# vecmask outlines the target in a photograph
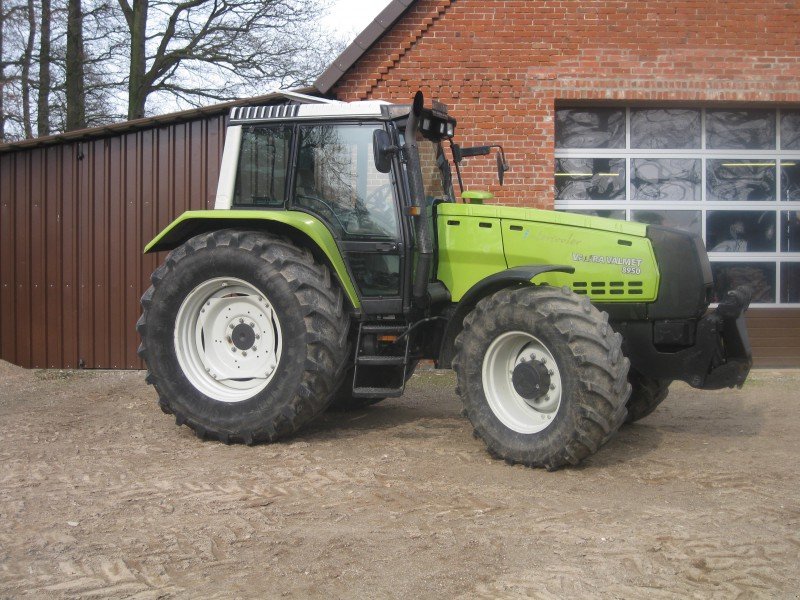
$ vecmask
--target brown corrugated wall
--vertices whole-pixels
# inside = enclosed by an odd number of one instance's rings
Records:
[[[42,368],[142,368],[136,353],[138,342],[135,325],[140,313],[139,298],[149,284],[149,276],[163,256],[142,256],[142,247],[184,210],[212,207],[224,140],[226,116],[220,115],[103,138],[0,153],[0,358],[22,366]]]

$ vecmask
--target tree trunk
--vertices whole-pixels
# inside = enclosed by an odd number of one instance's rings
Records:
[[[0,142],[5,142],[5,130],[6,114],[4,101],[6,80],[5,75],[4,48],[4,27],[5,23],[4,12],[4,0],[0,0]]]
[[[130,62],[128,90],[129,94],[128,119],[132,120],[144,117],[146,100],[149,90],[145,80],[146,70],[146,32],[149,4],[149,0],[133,0],[131,7],[132,11],[129,18],[130,40]]]
[[[33,131],[31,115],[31,85],[30,72],[32,64],[33,53],[36,31],[36,22],[35,9],[33,0],[27,0],[27,9],[28,34],[24,51],[22,58],[21,73],[21,80],[23,123],[24,134],[26,139],[33,138]]]
[[[50,25],[51,13],[51,0],[41,0],[41,18],[39,60],[39,86],[37,102],[37,136],[45,136],[50,134],[50,109],[51,75],[50,71],[51,55],[51,29]]]
[[[84,71],[85,57],[84,53],[82,13],[81,0],[68,0],[68,12],[67,35],[65,85],[67,106],[66,115],[66,131],[86,128],[85,104]]]

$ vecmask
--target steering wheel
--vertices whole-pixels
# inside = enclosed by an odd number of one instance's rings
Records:
[[[392,192],[392,184],[388,183],[381,186],[372,191],[364,200],[364,205],[367,210],[367,218],[374,225],[383,230],[381,233],[394,234],[396,229],[396,219],[394,203],[394,198]]]

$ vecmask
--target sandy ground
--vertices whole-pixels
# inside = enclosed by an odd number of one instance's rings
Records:
[[[757,372],[743,391],[699,392],[678,384],[659,412],[627,428],[581,467],[549,473],[491,460],[461,414],[451,373],[424,372],[412,378],[406,396],[356,413],[326,413],[318,422],[285,443],[247,448],[200,441],[159,411],[141,372],[29,372],[0,362],[0,598],[432,598],[704,598],[799,597],[800,570],[800,372]]]

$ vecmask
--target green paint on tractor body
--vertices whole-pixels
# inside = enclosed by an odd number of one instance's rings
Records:
[[[346,267],[340,251],[328,228],[317,218],[305,212],[286,210],[251,210],[230,209],[226,210],[201,210],[185,212],[168,226],[144,248],[145,253],[172,249],[198,233],[214,229],[223,228],[249,222],[256,225],[273,223],[296,230],[311,240],[327,258],[354,308],[360,308],[360,301]]]
[[[579,294],[589,296],[593,301],[614,303],[635,302],[651,302],[656,299],[659,281],[659,271],[650,240],[646,238],[646,226],[641,224],[558,212],[514,207],[456,204],[440,204],[437,208],[437,221],[439,248],[438,277],[450,291],[453,301],[458,301],[470,287],[486,277],[508,268],[530,265],[561,265],[575,267],[575,273],[549,272],[536,277],[536,282],[569,287]]]

